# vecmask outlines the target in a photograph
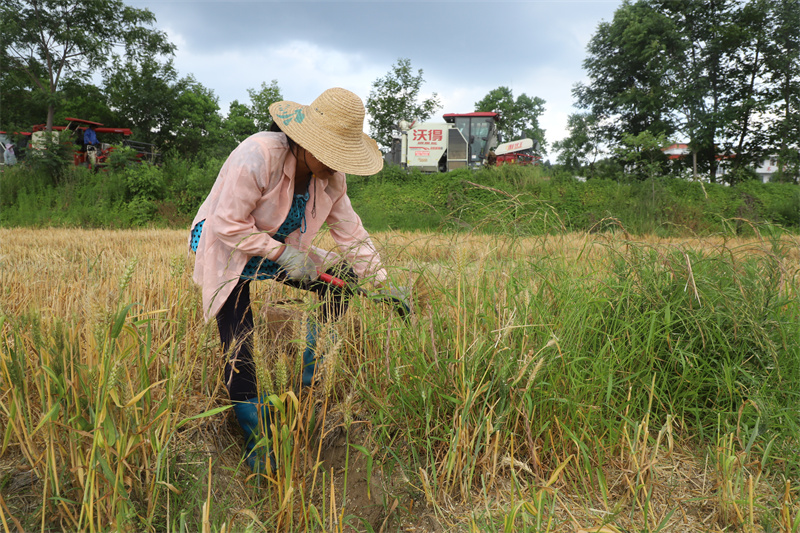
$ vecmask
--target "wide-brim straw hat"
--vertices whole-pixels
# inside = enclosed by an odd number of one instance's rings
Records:
[[[383,158],[376,142],[363,132],[365,110],[362,100],[352,92],[341,88],[333,88],[325,91],[309,105],[303,105],[290,101],[274,102],[269,108],[270,115],[284,133],[314,156],[319,161],[333,170],[355,175],[366,176],[374,174],[383,169]]]

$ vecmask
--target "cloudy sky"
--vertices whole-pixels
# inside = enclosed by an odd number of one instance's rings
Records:
[[[437,114],[474,111],[474,104],[499,85],[511,87],[515,96],[524,93],[545,99],[547,108],[540,120],[549,144],[564,137],[567,116],[573,111],[572,85],[586,78],[582,68],[586,45],[601,21],[610,21],[621,0],[433,1],[305,1],[281,2],[261,0],[126,0],[126,4],[151,10],[157,18],[156,26],[167,33],[170,41],[177,45],[175,64],[180,76],[191,75],[217,95],[222,113],[227,112],[230,101],[250,102],[247,90],[277,78],[284,98],[306,104],[327,88],[340,85],[367,99],[374,81],[386,75],[398,58],[409,58],[414,69],[423,69],[423,97],[436,91],[444,107]]]

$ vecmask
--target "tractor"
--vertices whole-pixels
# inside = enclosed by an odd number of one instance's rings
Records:
[[[129,139],[133,132],[128,128],[122,128],[106,127],[101,123],[75,118],[66,118],[67,126],[53,126],[53,139],[63,143],[70,143],[74,146],[73,157],[74,165],[98,169],[105,165],[109,154],[115,149],[115,145],[107,142],[101,142],[98,147],[84,144],[84,133],[91,126],[95,126],[95,132],[102,137],[115,136],[122,136],[121,145],[125,147],[129,147],[136,151],[136,162],[160,163],[160,154],[156,152],[152,144],[133,141]],[[36,150],[44,149],[46,145],[46,124],[33,125],[29,148]]]

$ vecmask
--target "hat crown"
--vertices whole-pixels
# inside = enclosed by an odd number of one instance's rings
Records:
[[[343,88],[333,88],[325,91],[307,107],[307,112],[313,120],[332,133],[348,137],[361,136],[365,115],[364,105],[357,95]]]
[[[364,133],[363,129],[366,112],[362,101],[355,93],[339,87],[325,90],[309,105],[303,105],[290,101],[274,102],[269,108],[270,115],[280,128],[288,137],[308,151],[321,162],[332,169],[351,174],[366,176],[378,172],[383,166],[383,157],[375,141]]]

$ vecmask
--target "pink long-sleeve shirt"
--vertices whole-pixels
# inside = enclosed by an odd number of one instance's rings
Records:
[[[281,133],[261,132],[249,137],[232,152],[221,169],[216,181],[193,221],[192,226],[205,219],[196,254],[193,279],[202,289],[204,316],[206,321],[217,314],[237,283],[245,265],[251,256],[261,256],[274,261],[283,251],[285,245],[272,238],[287,216],[293,200],[296,159],[291,152],[285,135]],[[339,171],[327,176],[316,176],[311,180],[305,214],[305,233],[298,229],[287,236],[285,243],[306,252],[322,269],[340,260],[340,255],[313,246],[312,241],[326,222],[338,249],[349,261],[359,278],[381,283],[387,279],[387,273],[381,266],[380,257],[347,196],[345,175]]]

